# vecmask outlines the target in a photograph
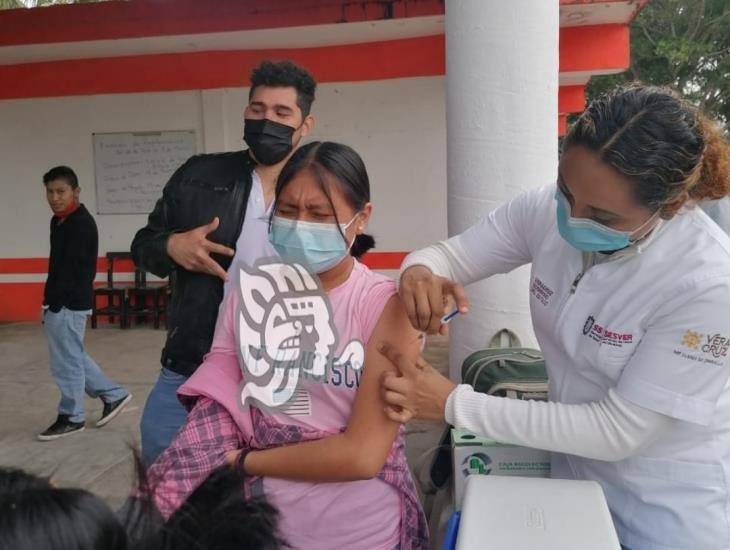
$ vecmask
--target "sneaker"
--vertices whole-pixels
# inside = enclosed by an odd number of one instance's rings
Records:
[[[96,427],[102,427],[108,423],[117,416],[132,399],[132,394],[128,394],[128,395],[118,400],[108,403],[104,402],[104,407],[102,416],[96,424]]]
[[[83,431],[85,428],[85,422],[73,422],[69,420],[69,415],[63,415],[59,414],[56,421],[47,429],[36,437],[41,441],[49,441],[57,439],[76,433]]]

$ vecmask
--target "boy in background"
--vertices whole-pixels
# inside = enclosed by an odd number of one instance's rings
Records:
[[[91,313],[98,247],[98,233],[94,219],[79,200],[80,190],[77,177],[71,167],[57,166],[43,176],[47,200],[53,212],[50,227],[50,257],[43,304],[43,324],[48,341],[51,374],[61,393],[57,420],[37,437],[42,441],[53,440],[85,430],[84,393],[101,399],[104,404],[103,414],[95,426],[101,427],[113,419],[132,398],[130,393],[109,379],[85,350],[83,343],[87,317]]]

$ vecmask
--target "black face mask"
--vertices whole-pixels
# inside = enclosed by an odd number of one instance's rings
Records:
[[[267,119],[245,119],[244,140],[250,148],[255,158],[260,164],[269,166],[276,164],[283,160],[293,149],[292,137],[296,129],[292,127]]]

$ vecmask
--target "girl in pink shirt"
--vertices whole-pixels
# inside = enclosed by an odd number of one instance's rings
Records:
[[[376,349],[384,341],[416,359],[422,345],[417,332],[412,328],[391,280],[372,272],[352,256],[362,254],[363,233],[372,212],[368,178],[362,159],[349,146],[319,141],[300,148],[283,169],[277,184],[270,240],[283,259],[299,263],[318,275],[328,305],[323,319],[320,313],[316,343],[329,342],[325,371],[300,370],[296,392],[282,407],[268,407],[258,402],[242,404],[242,392],[258,380],[257,363],[267,348],[240,327],[248,326],[254,309],[274,308],[257,294],[258,305],[247,306],[252,295],[247,275],[265,281],[260,264],[245,267],[236,291],[229,292],[222,305],[211,350],[195,373],[177,393],[189,411],[188,419],[172,444],[151,468],[148,475],[155,491],[155,502],[165,516],[171,514],[213,468],[227,462],[245,470],[247,494],[262,495],[279,509],[281,533],[293,548],[301,550],[403,550],[428,548],[428,530],[405,459],[403,429],[386,417],[378,380],[394,368]],[[307,330],[299,330],[294,346],[307,347]],[[300,327],[306,316],[287,319]],[[325,339],[330,326],[335,341]],[[294,286],[308,279],[305,272]],[[300,299],[294,307],[307,307]]]

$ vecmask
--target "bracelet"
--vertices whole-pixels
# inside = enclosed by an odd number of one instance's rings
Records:
[[[246,476],[246,472],[244,464],[246,457],[251,451],[251,447],[241,449],[238,457],[236,461],[236,467]]]

